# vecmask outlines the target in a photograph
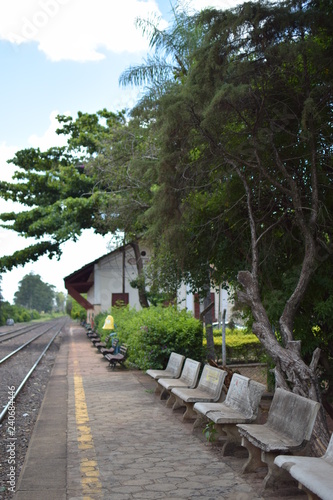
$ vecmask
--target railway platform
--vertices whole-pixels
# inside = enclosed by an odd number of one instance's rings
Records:
[[[15,500],[46,500],[113,499],[117,500],[138,499],[145,500],[154,499],[260,500],[267,497],[259,494],[261,479],[255,474],[242,476],[241,471],[246,455],[222,457],[217,447],[206,442],[199,429],[199,434],[192,431],[192,424],[182,422],[180,413],[169,408],[154,395],[155,383],[145,373],[120,367],[110,371],[107,363],[86,337],[85,329],[73,322],[63,339],[52,372],[29,446],[23,467],[16,486]],[[284,498],[295,498],[293,492]]]

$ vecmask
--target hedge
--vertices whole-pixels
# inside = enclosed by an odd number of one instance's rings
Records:
[[[203,334],[201,322],[193,318],[192,314],[184,310],[179,311],[173,307],[153,306],[137,311],[128,307],[113,308],[112,312],[115,322],[115,330],[120,342],[128,344],[128,362],[142,370],[150,368],[161,369],[165,368],[171,352],[173,351],[196,360],[203,361],[205,356],[205,351],[203,347]],[[106,338],[110,332],[103,331],[102,327],[106,316],[99,315],[95,319],[95,325],[102,338]]]

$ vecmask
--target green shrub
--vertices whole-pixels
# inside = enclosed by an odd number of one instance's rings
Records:
[[[6,324],[6,320],[9,318],[13,319],[15,323],[24,322],[28,322],[34,319],[40,319],[40,314],[35,310],[28,310],[21,306],[16,305],[12,305],[7,302],[2,302],[0,310],[0,325]]]
[[[227,361],[228,363],[236,361],[256,361],[261,358],[263,349],[258,338],[253,334],[242,330],[226,328],[226,349]],[[214,344],[217,358],[221,358],[222,344],[222,334],[221,330],[214,330]],[[204,339],[204,346],[206,343],[206,339]]]
[[[203,335],[201,322],[192,317],[191,313],[184,310],[179,311],[173,307],[152,306],[139,311],[125,307],[111,309],[115,322],[115,330],[120,343],[126,343],[129,348],[128,361],[142,370],[150,368],[161,369],[165,368],[171,352],[173,351],[196,360],[202,360],[204,352],[202,343]],[[102,325],[100,321],[98,331],[103,335]]]

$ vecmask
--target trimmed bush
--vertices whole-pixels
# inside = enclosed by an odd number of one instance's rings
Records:
[[[173,307],[152,306],[139,311],[125,307],[111,309],[115,322],[115,330],[120,343],[126,343],[129,348],[128,361],[142,370],[150,368],[159,369],[165,368],[171,352],[173,351],[196,360],[202,361],[204,357],[203,340],[203,334],[201,322],[193,318],[192,314],[184,310],[179,311]],[[103,322],[97,317],[98,323],[98,331],[104,339],[110,332],[101,330],[106,315],[103,315]]]
[[[226,349],[227,361],[230,365],[231,362],[237,362],[258,361],[262,356],[263,350],[259,340],[254,334],[246,332],[242,330],[232,329],[226,328]],[[217,358],[221,360],[222,352],[222,334],[221,330],[216,330],[214,333],[214,344]],[[206,340],[204,338],[204,345],[206,344]]]

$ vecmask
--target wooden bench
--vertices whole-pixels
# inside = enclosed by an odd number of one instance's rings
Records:
[[[237,427],[242,437],[242,445],[248,449],[249,457],[243,468],[243,472],[248,472],[255,471],[258,467],[267,466],[268,472],[263,483],[263,487],[273,486],[277,487],[284,482],[290,480],[285,470],[281,469],[274,464],[274,460],[277,455],[287,453],[296,453],[305,448],[311,437],[313,428],[320,405],[319,403],[280,388],[277,388],[275,392],[268,414],[267,422],[263,425],[255,424],[237,424]]]
[[[104,340],[104,341],[96,341],[92,340],[92,341],[94,345],[99,351],[103,348],[107,348],[107,345],[112,334],[109,334]],[[111,349],[112,349],[112,347],[108,348]],[[112,353],[114,352],[113,350]]]
[[[160,399],[163,399],[164,395],[167,394],[168,398],[165,406],[172,406],[174,401],[174,397],[171,393],[171,390],[176,387],[193,388],[197,385],[201,363],[190,358],[186,358],[181,374],[180,378],[176,379],[164,378],[159,378],[157,381],[158,385],[160,388]]]
[[[97,343],[100,343],[101,342],[101,338],[97,335],[93,337],[90,337],[91,342],[94,347],[95,347],[96,342]]]
[[[236,425],[242,423],[250,423],[255,421],[258,415],[259,406],[262,396],[266,389],[264,385],[239,374],[233,374],[225,401],[218,403],[204,403],[200,402],[195,404],[193,409],[197,413],[198,417],[194,424],[194,428],[201,424],[204,420],[213,422],[218,433],[224,442],[222,449],[223,456],[230,444],[241,444],[241,437]]]
[[[90,329],[90,330],[87,331],[87,337],[91,339],[99,337],[97,333]]]
[[[175,402],[173,406],[174,410],[182,406],[186,406],[186,410],[183,416],[183,420],[195,419],[197,414],[193,411],[193,407],[196,402],[218,402],[222,396],[223,383],[226,375],[226,371],[218,369],[206,364],[204,367],[197,388],[186,388],[176,387],[171,390],[171,394],[175,397]]]
[[[112,341],[111,346],[109,347],[101,347],[100,350],[101,354],[103,354],[103,356],[106,356],[106,354],[114,354],[118,345],[119,341],[117,338],[113,338]]]
[[[156,381],[160,378],[179,378],[181,373],[185,358],[185,356],[172,352],[170,355],[167,365],[165,369],[149,369],[145,372]]]
[[[121,345],[119,349],[119,353],[115,354],[106,354],[105,357],[109,362],[109,366],[113,369],[116,367],[117,363],[123,366],[126,359],[127,358],[128,350],[127,346],[123,344],[124,345]]]
[[[292,477],[299,483],[299,488],[307,493],[309,499],[313,500],[317,499],[328,500],[332,500],[333,496],[333,435],[332,435],[327,449],[325,454],[321,457],[294,456],[280,455],[275,458],[274,462],[277,466],[287,470]]]

